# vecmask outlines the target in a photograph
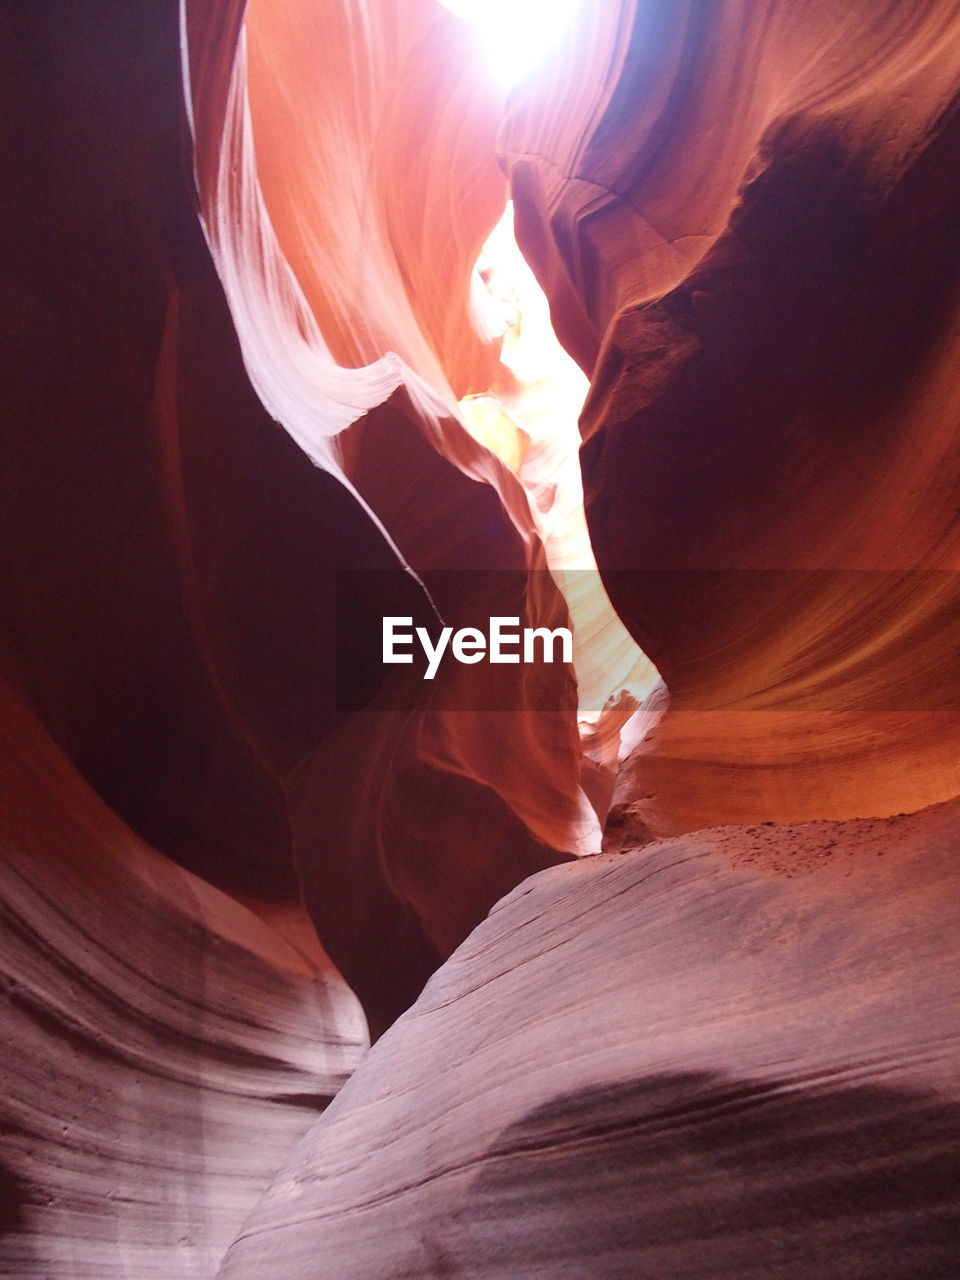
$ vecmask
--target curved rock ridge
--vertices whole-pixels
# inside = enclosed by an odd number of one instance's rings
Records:
[[[398,727],[423,690],[413,690],[356,741],[356,755],[314,829],[290,831],[302,773],[289,777],[342,721],[335,681],[337,571],[392,570],[400,554],[420,571],[451,566],[524,572],[539,555],[523,493],[509,472],[450,418],[441,434],[494,475],[501,489],[475,482],[442,456],[408,396],[398,392],[338,439],[352,489],[317,467],[272,420],[249,382],[224,294],[196,215],[176,7],[132,3],[122,12],[93,3],[64,16],[45,4],[4,16],[3,58],[11,127],[2,140],[20,181],[3,194],[4,268],[12,324],[2,386],[9,415],[2,442],[9,491],[1,507],[3,596],[0,666],[68,757],[112,810],[150,845],[274,919],[299,906],[301,889],[293,849],[318,886],[309,903],[336,963],[384,1025],[411,1002],[434,967],[511,885],[572,851],[599,847],[599,825],[580,787],[574,701],[567,672],[558,673],[555,714],[460,720],[447,714]],[[229,86],[241,8],[205,7],[210,40],[189,47],[195,89]],[[366,758],[401,735],[409,752],[382,794],[362,790]],[[429,797],[436,772],[443,821],[405,834],[401,797],[406,785]],[[363,814],[356,848],[329,838]],[[203,172],[210,139],[197,113],[197,171]],[[347,911],[322,878],[330,867],[353,906]],[[556,593],[530,603],[542,618],[557,616]],[[488,845],[482,797],[491,823],[510,834]],[[411,610],[430,609],[410,576]],[[456,825],[458,778],[470,802]],[[365,922],[376,917],[378,946],[372,949]],[[514,706],[528,705],[521,681]]]
[[[518,236],[551,300],[555,329],[592,378],[582,422],[584,488],[592,544],[614,607],[667,681],[672,708],[632,761],[621,799],[642,802],[647,830],[658,836],[713,823],[879,815],[951,797],[960,790],[960,732],[955,693],[960,535],[955,499],[960,473],[957,319],[960,294],[960,105],[960,7],[955,3],[829,6],[819,0],[672,4],[664,1],[586,11],[550,66],[512,104],[499,140],[515,202]]]
[[[227,896],[141,843],[97,798],[18,700],[2,689],[3,750],[0,754],[0,969],[4,993],[2,1216],[0,1270],[11,1276],[208,1277],[283,1155],[356,1067],[368,1042],[359,1004],[315,942],[300,950]]]
[[[380,704],[356,713],[338,703],[337,656],[379,640],[382,613],[414,614],[424,626],[436,619],[423,592],[340,481],[312,466],[283,432],[271,429],[249,393],[238,398],[233,379],[243,377],[236,354],[221,367],[196,362],[194,351],[213,321],[226,323],[222,300],[195,290],[180,299],[164,362],[163,432],[171,455],[171,488],[180,507],[179,548],[194,634],[220,699],[280,788],[306,901],[326,949],[364,1003],[374,1036],[415,998],[427,977],[500,895],[534,871],[568,856],[566,850],[599,848],[601,832],[580,790],[575,689],[563,667],[527,693],[528,668],[516,668],[492,690],[501,712],[455,710],[456,663],[431,685],[404,667]],[[448,622],[494,613],[525,614],[526,549],[490,486],[471,482],[433,450],[411,423],[409,406],[391,400],[355,426],[350,442],[352,474],[410,563],[440,579],[433,592]],[[365,601],[355,629],[338,625],[337,569],[349,570]],[[562,622],[556,590],[531,606],[539,620]],[[212,428],[208,408],[211,397],[240,411]],[[416,795],[422,807],[413,819],[405,799]],[[483,705],[475,684],[471,707]],[[523,711],[528,703],[556,710]]]
[[[454,424],[458,396],[487,388],[497,366],[497,347],[472,312],[473,269],[482,245],[503,210],[507,192],[492,147],[502,107],[502,92],[491,85],[463,24],[430,0],[373,6],[362,0],[342,0],[322,6],[299,2],[277,12],[270,5],[235,1],[213,13],[187,0],[184,61],[202,216],[253,382],[265,406],[317,463],[346,479],[338,435],[402,386],[414,403],[416,428],[466,472],[511,487],[496,459]],[[439,186],[444,198],[428,197]]]
[[[500,343],[470,316],[473,264],[506,199],[492,144],[502,104],[462,23],[430,3],[378,6],[346,2],[328,6],[185,8],[185,68],[202,217],[252,383],[265,407],[315,463],[344,482],[391,541],[400,559],[423,580],[435,571],[480,571],[474,585],[431,597],[447,623],[465,610],[490,614],[501,594],[533,625],[563,623],[562,601],[553,587],[501,588],[496,575],[543,570],[544,551],[526,495],[512,472],[457,422],[457,397],[492,383]],[[455,714],[444,695],[412,686],[399,709],[346,725],[325,742],[330,723],[321,719],[297,743],[272,736],[266,747],[283,772],[307,903],[333,956],[363,1000],[376,1032],[409,1003],[435,965],[507,888],[543,865],[600,847],[600,825],[582,787],[575,701],[566,671],[553,673],[553,693],[527,689],[528,673],[500,669],[489,694],[497,715]],[[195,620],[229,701],[249,708],[249,694],[235,680],[240,640],[221,624],[220,606],[200,599]],[[183,408],[184,349],[175,336],[168,376]],[[362,903],[354,919],[331,889],[345,878]],[[276,707],[258,707],[249,727],[263,749],[264,712],[276,721]],[[400,796],[417,795],[424,819],[402,818]],[[377,919],[380,959],[370,949],[366,927]],[[445,197],[424,200],[442,181]]]
[[[960,1264],[960,1133],[958,979],[952,957],[960,936],[957,855],[960,803],[884,820],[717,828],[544,871],[508,895],[429,983],[419,1001],[382,1039],[293,1154],[225,1257],[221,1280],[253,1280],[279,1264],[289,1280],[315,1275],[316,1261],[343,1280],[397,1277],[717,1276],[803,1280],[812,1275],[948,1280]]]

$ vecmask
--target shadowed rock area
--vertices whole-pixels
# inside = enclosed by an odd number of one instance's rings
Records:
[[[586,1255],[593,1275],[684,1274],[798,1278],[832,1273],[858,1278],[951,1277],[960,1265],[960,1205],[949,1189],[960,1179],[960,1106],[931,1097],[865,1085],[844,1088],[681,1075],[654,1077],[555,1099],[509,1128],[485,1158],[486,1169],[472,1188],[474,1235],[483,1249],[483,1220],[502,1219],[505,1233],[486,1250],[482,1265],[493,1274],[510,1271],[519,1257],[535,1258],[541,1273],[558,1272],[566,1258]],[[576,1197],[576,1209],[551,1230],[551,1205],[565,1187]],[[543,1195],[530,1195],[529,1165],[539,1159]],[[524,1212],[511,1219],[510,1207],[523,1202]]]

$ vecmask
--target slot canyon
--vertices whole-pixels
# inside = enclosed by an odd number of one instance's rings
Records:
[[[487,0],[35,0],[2,6],[3,499],[0,503],[0,982],[3,1004],[0,1274],[19,1280],[441,1280],[958,1280],[960,1258],[960,0]],[[428,680],[416,663],[380,663],[380,623],[387,616],[421,627],[571,629],[572,661],[444,660]]]

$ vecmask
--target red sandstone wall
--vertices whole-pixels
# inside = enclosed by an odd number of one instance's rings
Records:
[[[497,369],[468,319],[468,271],[510,187],[521,240],[552,304],[556,331],[592,378],[582,456],[591,538],[616,609],[665,675],[672,708],[640,741],[618,778],[616,839],[626,844],[718,823],[892,814],[955,795],[960,718],[953,689],[958,617],[957,109],[960,9],[952,2],[837,6],[816,0],[596,5],[505,117],[460,26],[431,4],[96,4],[4,14],[5,159],[15,178],[1,192],[6,353],[1,521],[4,972],[10,1000],[5,1070],[10,1168],[2,1257],[19,1275],[207,1275],[306,1123],[338,1088],[364,1044],[357,993],[376,1036],[491,908],[530,874],[589,850],[597,832],[580,786],[573,689],[559,672],[552,692],[557,711],[529,709],[542,689],[516,676],[510,711],[453,711],[420,685],[352,717],[337,708],[334,583],[338,569],[385,570],[405,563],[411,611],[430,608],[415,576],[453,567],[517,572],[516,605],[534,620],[563,616],[556,593],[521,593],[524,576],[544,562],[516,477],[452,417],[457,395],[485,388]],[[775,866],[750,836],[654,905],[639,901],[666,933],[652,955],[624,901],[584,921],[583,893],[549,897],[550,922],[533,930],[539,897],[512,916],[490,1004],[469,1005],[487,962],[463,951],[434,990],[448,991],[450,1024],[429,1003],[387,1040],[352,1096],[390,1100],[408,1062],[420,1102],[403,1113],[410,1142],[499,1162],[456,1237],[425,1257],[422,1209],[403,1220],[387,1213],[351,1255],[354,1213],[382,1183],[340,1185],[342,1218],[323,1228],[343,1269],[539,1267],[533,1244],[488,1228],[519,1193],[508,1167],[561,1086],[569,1095],[698,1061],[703,1069],[757,1082],[784,1026],[818,1044],[849,997],[849,1029],[859,1055],[939,1041],[933,1074],[907,1068],[897,1088],[937,1091],[952,1060],[944,889],[953,820],[896,831],[896,869],[875,884],[856,839],[854,887],[840,868],[806,893],[788,887],[798,842],[779,832]],[[772,1025],[751,959],[731,957],[717,980],[754,1039],[720,1019],[692,1046],[671,1002],[704,940],[698,919],[721,885],[729,911],[695,970],[711,980],[744,917],[769,968],[782,967]],[[423,1100],[449,1062],[469,1095],[473,1051],[446,1052],[486,1029],[515,1130],[445,1129]],[[343,1102],[303,1159],[347,1131],[381,1154],[389,1136]],[[558,1075],[529,1088],[541,1061],[531,1010],[548,1000],[550,1058],[576,1046]],[[789,939],[861,937],[868,966]],[[231,1254],[230,1275],[262,1270],[255,1233]],[[475,583],[442,602],[451,615],[489,607]],[[590,897],[595,872],[558,868],[536,883],[574,884]],[[593,1048],[614,1041],[612,1080],[587,1069]],[[659,1040],[633,1014],[665,1000]],[[807,1066],[856,1072],[846,1049]],[[289,1245],[312,1267],[320,1234]],[[821,1005],[807,1009],[809,978],[822,968]]]
[[[551,293],[557,330],[593,376],[583,420],[582,461],[591,537],[615,607],[666,678],[673,708],[635,755],[621,780],[616,802],[631,809],[637,835],[669,833],[719,822],[887,814],[957,794],[960,723],[955,692],[960,388],[957,378],[960,14],[956,5],[730,4],[627,4],[586,18],[543,83],[510,110],[499,145],[512,180],[520,240]]]

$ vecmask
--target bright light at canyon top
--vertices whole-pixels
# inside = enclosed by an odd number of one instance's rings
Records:
[[[491,70],[505,89],[509,90],[532,71],[556,42],[573,16],[580,0],[439,0],[447,9],[475,26]]]

